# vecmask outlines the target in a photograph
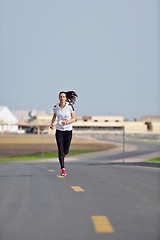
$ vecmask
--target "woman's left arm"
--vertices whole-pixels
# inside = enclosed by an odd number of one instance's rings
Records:
[[[67,121],[62,122],[63,125],[69,124],[75,122],[76,120],[75,112],[72,112],[71,115],[71,119]]]

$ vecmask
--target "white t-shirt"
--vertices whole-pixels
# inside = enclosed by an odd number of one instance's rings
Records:
[[[73,105],[68,103],[67,101],[65,107],[61,109],[59,106],[59,103],[53,107],[53,111],[56,115],[57,117],[57,121],[56,128],[57,130],[66,131],[72,130],[72,123],[71,123],[64,125],[61,123],[64,121],[69,121],[72,117],[71,118],[71,113],[75,112],[74,111]]]

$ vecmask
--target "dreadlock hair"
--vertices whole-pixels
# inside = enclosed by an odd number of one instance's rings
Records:
[[[74,91],[70,91],[64,92],[66,91],[62,91],[59,93],[59,97],[61,93],[62,93],[66,94],[67,100],[69,103],[74,104],[76,100],[76,96],[77,98],[78,96]]]

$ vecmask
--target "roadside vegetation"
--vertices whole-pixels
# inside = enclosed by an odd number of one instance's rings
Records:
[[[160,162],[160,157],[158,158],[157,158],[145,161],[146,162]]]
[[[43,154],[29,156],[15,157],[10,158],[6,158],[0,159],[0,162],[5,161],[16,161],[31,160],[36,160],[45,159],[56,158],[58,157],[58,153],[56,152],[52,153],[48,153],[44,154],[43,158],[42,155]],[[80,155],[78,154],[88,153],[95,152],[97,151],[89,150],[71,150],[67,156]]]

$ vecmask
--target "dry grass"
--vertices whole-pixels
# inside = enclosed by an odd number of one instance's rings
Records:
[[[55,136],[53,135],[6,135],[1,135],[0,138],[0,158],[16,157],[21,156],[26,156],[30,155],[39,154],[42,152],[42,144],[44,141],[44,149],[45,153],[57,152],[57,146],[55,138]],[[88,139],[82,139],[73,137],[70,150],[93,150],[98,151],[107,150],[115,148],[115,145],[101,142],[96,140],[92,138],[87,140]],[[43,136],[43,140],[42,142],[42,138]]]
[[[56,140],[54,135],[1,135],[0,138],[0,144],[40,144],[42,143],[42,139],[44,139],[44,143],[47,144],[52,144],[56,143]],[[82,144],[95,143],[99,143],[99,141],[98,141],[93,138],[88,140],[86,139],[75,138],[73,135],[72,144]]]

